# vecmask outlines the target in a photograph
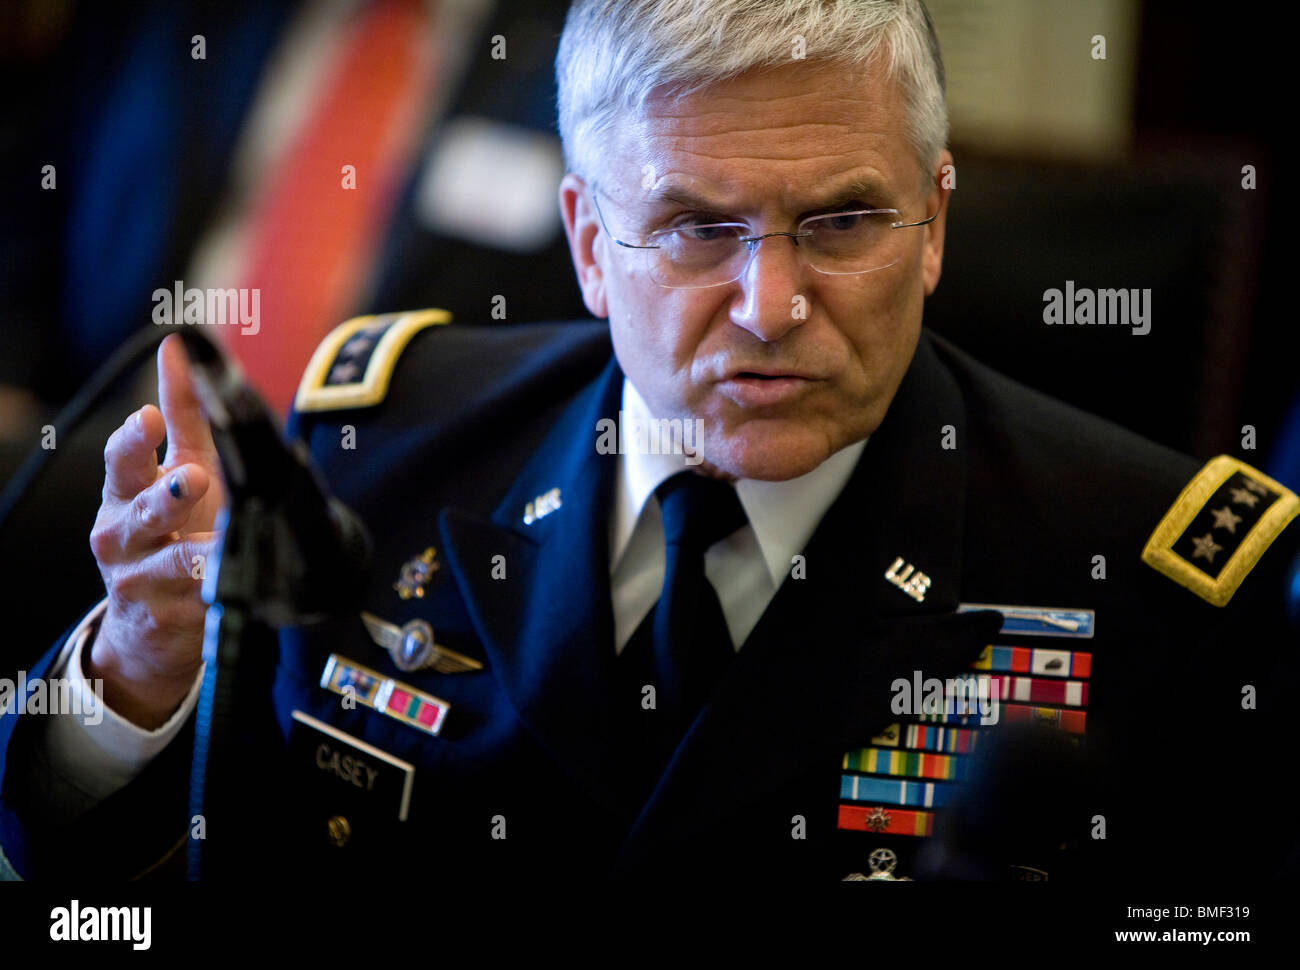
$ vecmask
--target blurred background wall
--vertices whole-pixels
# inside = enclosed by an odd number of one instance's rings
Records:
[[[472,324],[507,322],[585,317],[556,210],[555,189],[563,170],[554,125],[553,57],[566,6],[561,0],[345,0],[104,3],[72,0],[11,0],[0,7],[0,194],[0,482],[42,438],[42,427],[114,347],[152,321],[158,287],[260,287],[264,325],[255,337],[219,328],[264,392],[284,409],[313,346],[334,324],[357,313],[439,305]],[[1282,202],[1283,130],[1274,80],[1292,42],[1261,15],[1203,18],[1193,4],[1136,0],[930,0],[944,51],[957,167],[943,280],[926,309],[927,323],[1000,370],[1174,447],[1203,457],[1232,452],[1300,488],[1298,338],[1286,287],[1292,275]],[[6,600],[30,610],[49,582],[17,576],[15,553],[46,549],[66,571],[94,570],[85,541],[98,503],[103,440],[128,412],[152,395],[147,369],[80,432],[60,439],[50,473],[0,541]],[[1137,337],[1126,327],[1050,327],[1043,323],[1044,292],[1071,280],[1077,287],[1151,288],[1152,331]],[[1254,448],[1243,447],[1244,425],[1255,428]],[[1243,188],[1244,166],[1253,166],[1254,188]],[[67,604],[68,623],[86,604]]]

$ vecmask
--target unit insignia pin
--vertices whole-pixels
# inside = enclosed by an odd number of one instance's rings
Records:
[[[399,575],[399,580],[392,586],[403,600],[409,599],[413,596],[421,599],[424,595],[426,586],[432,574],[440,568],[440,564],[436,561],[436,549],[428,546],[423,552],[413,557],[402,565]]]
[[[367,612],[361,612],[361,618],[373,640],[390,653],[396,666],[406,672],[430,669],[447,674],[478,670],[482,669],[482,663],[436,643],[432,626],[426,621],[419,618],[399,627]]]

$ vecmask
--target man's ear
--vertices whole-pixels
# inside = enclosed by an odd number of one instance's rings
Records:
[[[926,200],[926,213],[937,211],[936,219],[925,227],[926,234],[922,256],[923,281],[926,295],[930,295],[937,286],[941,274],[946,222],[946,213],[950,194],[955,186],[956,173],[952,153],[946,150],[940,156],[930,182]]]
[[[604,266],[607,253],[597,214],[591,204],[586,183],[577,175],[568,172],[562,179],[559,189],[559,201],[563,223],[577,277],[585,305],[594,317],[603,319],[609,316],[605,290]]]

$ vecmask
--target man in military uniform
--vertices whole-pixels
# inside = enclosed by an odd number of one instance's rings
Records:
[[[266,706],[245,724],[248,815],[205,818],[206,833],[257,866],[299,874],[347,862],[349,873],[685,879],[710,875],[812,883],[854,878],[1110,879],[1116,871],[1196,873],[1226,837],[1240,878],[1279,873],[1295,862],[1271,756],[1297,654],[1283,611],[1284,575],[1297,551],[1296,496],[1231,456],[1202,465],[1011,382],[922,328],[923,301],[940,280],[949,163],[937,42],[919,2],[842,5],[807,34],[807,59],[790,60],[788,31],[756,3],[719,4],[716,24],[693,23],[676,3],[575,4],[560,49],[561,126],[570,162],[560,201],[579,283],[595,321],[486,329],[450,324],[439,310],[366,317],[344,324],[322,344],[303,378],[293,421],[335,492],[370,525],[377,562],[360,615],[281,635]],[[146,407],[109,439],[104,503],[91,541],[110,594],[28,674],[103,679],[108,713],[96,729],[68,716],[6,716],[0,796],[0,845],[20,874],[37,877],[74,862],[124,876],[153,867],[193,836],[185,801],[204,614],[189,564],[211,550],[220,471],[176,340],[159,351],[161,411]],[[964,684],[993,703],[971,709],[948,700]],[[151,454],[167,430],[169,452],[160,468]]]

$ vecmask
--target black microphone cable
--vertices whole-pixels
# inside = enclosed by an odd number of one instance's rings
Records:
[[[138,331],[116,349],[106,362],[98,368],[89,380],[59,412],[52,423],[59,435],[69,435],[118,388],[124,377],[132,372],[146,359],[152,356],[159,344],[169,333],[182,331],[182,325],[169,324],[152,326]],[[0,532],[45,469],[56,449],[48,449],[38,446],[34,447],[22,464],[0,492]]]

